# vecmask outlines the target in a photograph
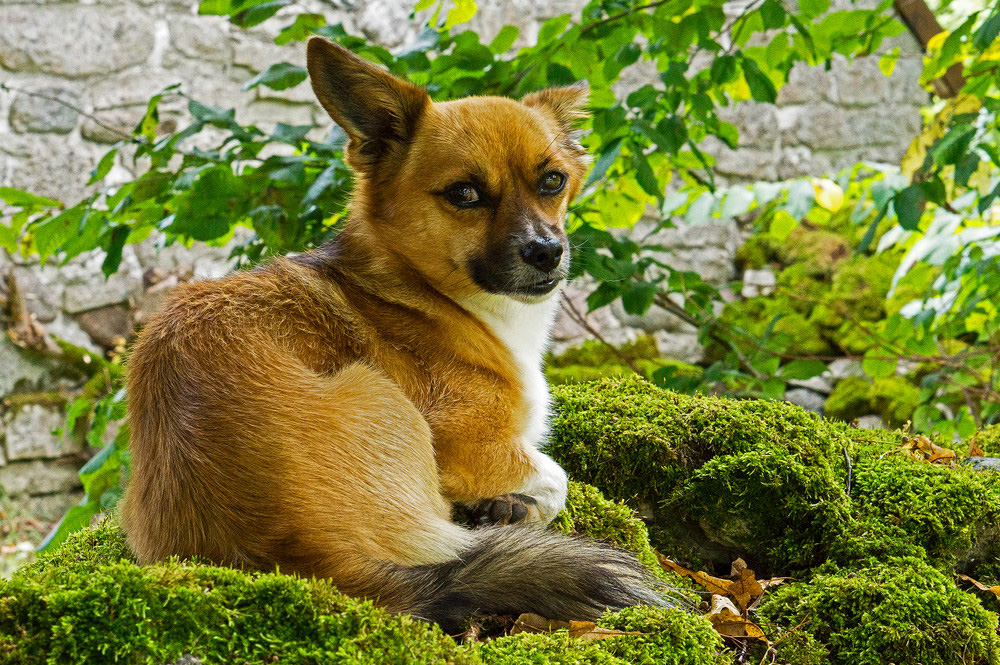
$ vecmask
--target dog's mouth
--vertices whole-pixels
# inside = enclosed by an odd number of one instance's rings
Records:
[[[525,286],[520,286],[516,288],[515,292],[519,294],[534,296],[542,296],[551,292],[561,282],[560,278],[550,277]]]

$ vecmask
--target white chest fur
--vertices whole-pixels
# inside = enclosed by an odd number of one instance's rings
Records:
[[[550,331],[559,308],[560,292],[557,291],[544,301],[536,303],[523,303],[505,296],[484,294],[464,303],[467,309],[483,322],[509,350],[517,366],[522,391],[528,407],[528,414],[520,437],[520,443],[533,462],[534,474],[528,478],[524,486],[513,491],[533,497],[538,503],[539,512],[546,524],[565,504],[567,478],[565,472],[549,457],[540,451],[548,430],[550,403],[549,389],[542,370],[542,356],[548,343]]]

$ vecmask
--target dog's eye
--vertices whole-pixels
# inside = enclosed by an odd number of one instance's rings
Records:
[[[451,185],[444,193],[445,198],[453,205],[457,207],[471,207],[475,206],[481,202],[481,197],[479,192],[473,184],[466,182],[461,182]]]
[[[563,173],[556,171],[550,171],[544,174],[540,182],[540,193],[550,195],[555,194],[561,191],[565,185],[567,177]]]

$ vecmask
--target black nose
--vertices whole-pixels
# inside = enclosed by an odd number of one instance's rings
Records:
[[[540,238],[530,241],[521,247],[521,255],[525,263],[544,272],[548,272],[556,268],[559,264],[563,251],[561,243],[556,238]]]

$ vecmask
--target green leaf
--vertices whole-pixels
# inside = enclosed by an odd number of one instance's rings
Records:
[[[445,30],[449,30],[456,25],[467,22],[477,13],[477,6],[475,0],[454,0],[454,7],[450,9],[447,15],[444,27]]]
[[[715,56],[710,69],[710,78],[715,85],[720,86],[733,80],[737,74],[737,60],[734,56],[726,55]]]
[[[245,184],[233,173],[228,165],[218,165],[202,172],[194,182],[190,191],[177,196],[173,200],[175,208],[174,217],[167,230],[201,241],[213,240],[227,234],[232,226],[243,217],[250,203],[247,199],[247,189]]]
[[[101,159],[98,164],[91,172],[91,178],[86,185],[92,185],[101,180],[105,177],[113,166],[115,157],[118,151],[117,146],[108,151]]]
[[[427,9],[434,5],[437,0],[421,0],[414,6],[414,11],[422,11]]]
[[[774,214],[769,227],[769,234],[776,239],[780,241],[786,240],[790,234],[799,224],[799,220],[794,217],[784,210],[777,210]]]
[[[286,62],[281,62],[273,65],[245,83],[242,89],[247,90],[263,85],[274,90],[284,90],[298,85],[308,78],[308,73],[305,68]]]
[[[897,367],[898,357],[893,356],[883,349],[878,348],[867,351],[862,361],[862,368],[868,375],[874,379],[886,378],[894,375]]]
[[[792,361],[781,367],[779,372],[781,377],[787,380],[805,380],[823,374],[827,369],[826,364],[818,360],[802,359]]]
[[[776,100],[777,92],[774,84],[768,76],[762,72],[757,64],[751,59],[744,57],[741,62],[743,69],[744,77],[749,87],[754,100],[760,102],[772,103]]]
[[[278,122],[270,137],[275,140],[299,147],[304,139],[307,133],[313,129],[313,125],[290,125]]]
[[[62,203],[54,199],[40,196],[21,190],[8,187],[0,187],[0,199],[10,205],[25,208],[54,207],[62,207]]]
[[[893,198],[893,207],[901,226],[908,231],[917,229],[926,204],[923,191],[919,185],[911,185],[898,192]]]
[[[326,25],[325,17],[321,14],[307,14],[299,14],[291,25],[285,27],[274,40],[274,43],[278,45],[284,45],[292,42],[303,41],[313,34],[316,29]]]
[[[563,33],[569,24],[572,18],[571,14],[566,13],[549,19],[540,28],[537,40],[537,45],[540,46],[547,44]]]
[[[799,8],[803,15],[811,19],[817,17],[830,9],[830,0],[799,0],[798,3]]]
[[[900,47],[896,47],[891,49],[881,56],[878,63],[879,68],[885,76],[891,76],[898,61],[901,51]]]
[[[132,230],[126,226],[118,226],[112,230],[106,250],[106,254],[105,259],[102,264],[102,271],[106,277],[110,276],[117,271],[121,263],[123,248]]]
[[[604,177],[607,171],[620,154],[623,138],[617,138],[606,149],[601,152],[592,169],[585,183],[585,187],[590,185]]]
[[[246,28],[258,25],[274,15],[282,8],[292,3],[291,0],[269,0],[267,1],[258,3],[231,16],[231,22],[240,27]]]
[[[625,287],[625,291],[621,294],[623,307],[628,314],[640,316],[646,313],[653,303],[655,296],[658,291],[658,287],[655,283],[645,282],[635,282]]]
[[[690,225],[702,223],[710,218],[716,202],[714,196],[708,191],[704,192],[690,204],[685,214],[685,222]]]
[[[497,34],[491,42],[489,47],[492,52],[499,55],[505,53],[510,50],[520,33],[519,27],[511,25],[505,25]]]
[[[997,9],[982,25],[977,32],[974,41],[974,46],[981,51],[984,51],[991,46],[1000,34],[1000,9]]]
[[[662,197],[663,193],[660,188],[655,175],[650,165],[646,156],[641,153],[634,153],[632,162],[636,169],[636,179],[641,188],[648,194],[657,198]]]

